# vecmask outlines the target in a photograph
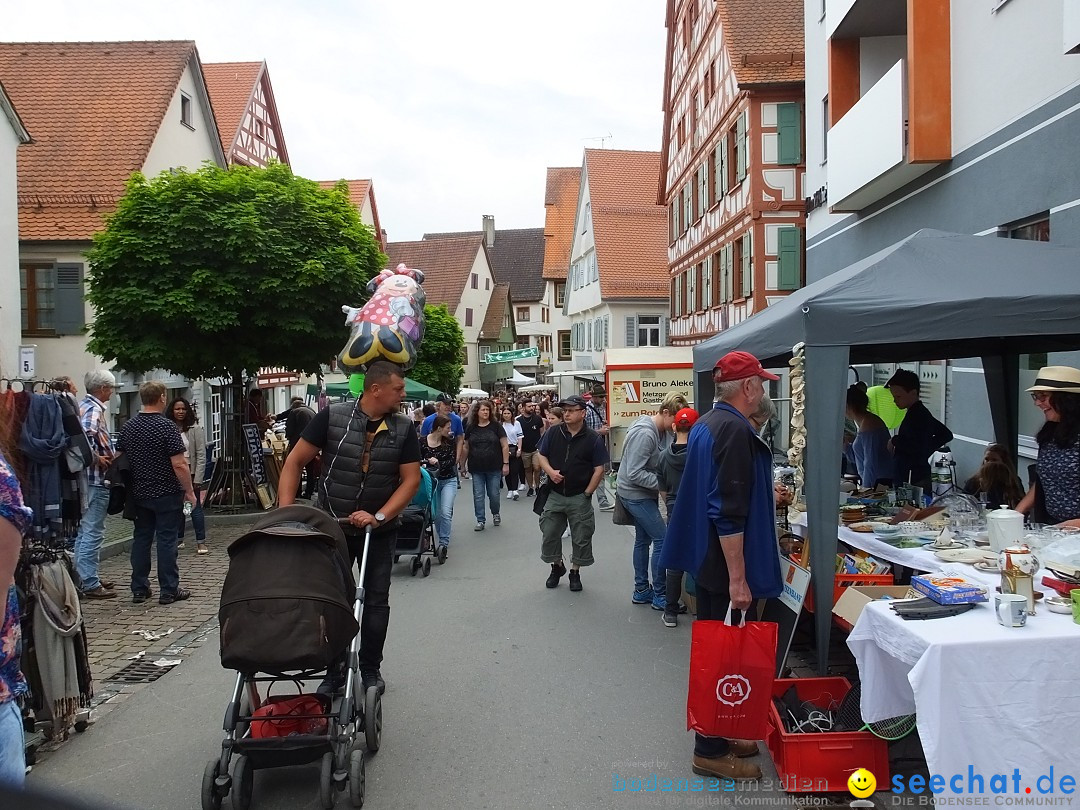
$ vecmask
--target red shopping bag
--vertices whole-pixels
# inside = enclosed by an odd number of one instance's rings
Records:
[[[698,620],[693,623],[687,708],[687,728],[704,735],[734,739],[763,740],[766,735],[767,718],[775,673],[777,626],[774,622],[744,622],[739,625],[730,625],[731,609],[725,621]]]

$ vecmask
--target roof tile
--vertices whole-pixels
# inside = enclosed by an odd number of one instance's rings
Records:
[[[544,280],[566,281],[568,275],[569,263],[580,188],[581,167],[549,167],[547,171],[547,183],[545,195],[545,224],[544,231],[545,243],[543,269]]]
[[[773,0],[765,4],[757,0],[717,0],[716,11],[721,20],[723,41],[730,57],[739,85],[798,82],[804,81],[805,75],[803,0]]]
[[[540,228],[525,229],[508,229],[496,230],[494,245],[487,251],[497,283],[509,285],[511,300],[515,302],[538,302],[544,297],[544,281],[542,275],[544,252],[544,230]],[[483,235],[481,231],[448,233],[429,233],[424,235],[424,240],[467,236],[479,238]]]
[[[510,289],[510,285],[497,282],[492,291],[483,325],[480,332],[480,338],[484,340],[497,340],[502,330],[505,317],[507,313]]]
[[[484,248],[480,237],[461,237],[444,239],[407,242],[394,242],[387,244],[388,268],[403,262],[407,267],[422,270],[425,275],[424,287],[427,303],[434,305],[445,303],[451,315],[455,314],[478,252]]]
[[[264,62],[234,62],[230,63],[204,63],[202,67],[218,126],[223,150],[226,155],[230,155],[244,115],[247,111],[257,82],[263,70]]]

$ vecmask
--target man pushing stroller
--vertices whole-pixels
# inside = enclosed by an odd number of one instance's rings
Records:
[[[331,405],[313,417],[284,463],[279,487],[280,507],[293,504],[302,469],[322,452],[322,473],[317,487],[315,505],[335,518],[349,519],[344,528],[352,562],[362,554],[364,530],[370,526],[372,533],[364,582],[365,593],[359,660],[363,689],[376,685],[381,694],[386,688],[380,671],[390,612],[388,598],[399,514],[408,506],[420,485],[420,446],[411,420],[399,412],[405,392],[404,371],[395,363],[379,360],[368,365],[360,399]],[[344,685],[344,675],[339,666],[322,684],[318,691],[332,693]]]

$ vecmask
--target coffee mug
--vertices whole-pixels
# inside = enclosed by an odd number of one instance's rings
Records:
[[[1070,591],[1070,595],[1072,603],[1072,609],[1073,619],[1075,623],[1080,624],[1080,589],[1074,589]]]
[[[1004,593],[995,593],[994,598],[994,607],[998,622],[1005,627],[1010,628],[1022,627],[1026,624],[1027,614],[1027,598],[1023,595]],[[1078,609],[1077,597],[1074,597],[1074,615]],[[1080,595],[1080,588],[1076,592]]]

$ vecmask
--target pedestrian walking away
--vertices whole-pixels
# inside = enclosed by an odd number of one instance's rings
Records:
[[[447,549],[450,543],[454,503],[460,486],[457,470],[457,455],[454,441],[451,435],[452,427],[449,415],[438,414],[434,418],[431,431],[426,435],[421,443],[421,455],[427,469],[434,477],[438,510],[435,516],[435,527],[440,548]]]
[[[634,584],[632,604],[650,604],[655,610],[664,610],[666,605],[666,575],[659,562],[667,527],[660,513],[658,499],[662,488],[658,477],[660,456],[667,450],[673,438],[672,427],[677,413],[688,405],[683,396],[674,396],[665,401],[655,414],[641,416],[629,427],[624,441],[622,459],[617,476],[616,493],[633,520],[635,529],[635,542],[633,550]],[[653,577],[650,583],[650,561]]]
[[[307,406],[302,397],[292,397],[289,410],[275,416],[275,421],[285,420],[285,434],[287,442],[286,455],[291,452],[299,440],[305,428],[315,416],[314,410]],[[309,500],[313,497],[318,475],[318,460],[316,459],[304,468],[304,479],[297,492],[302,491],[302,497]]]
[[[563,534],[569,525],[571,534],[571,567],[569,571],[570,591],[582,591],[580,568],[594,563],[592,540],[595,529],[595,515],[592,498],[601,481],[609,459],[604,439],[584,424],[586,403],[583,397],[575,395],[560,401],[561,419],[546,431],[539,445],[539,463],[548,480],[549,493],[540,518],[540,529],[542,534],[541,559],[552,567],[545,586],[554,589],[567,571],[563,554]]]
[[[501,424],[507,439],[509,466],[509,470],[505,478],[509,500],[519,500],[519,485],[523,480],[521,453],[523,434],[521,427],[514,417],[513,407],[505,406],[501,410],[502,420]]]
[[[181,587],[177,558],[177,545],[184,501],[195,505],[196,500],[183,441],[174,423],[164,415],[166,404],[166,389],[163,383],[152,381],[140,385],[141,411],[123,426],[116,449],[125,454],[131,472],[132,492],[128,494],[135,501],[135,517],[131,553],[131,589],[134,602],[143,602],[152,597],[149,579],[151,564],[151,546],[156,541],[159,603],[165,605],[190,598],[191,592]]]
[[[492,514],[493,525],[499,526],[501,522],[501,507],[499,497],[501,477],[509,473],[509,450],[507,438],[502,426],[494,420],[494,407],[490,400],[481,400],[474,404],[466,427],[462,453],[463,459],[472,477],[473,501],[476,522],[475,531],[483,531],[486,523],[486,515],[484,501],[486,495]]]
[[[318,413],[305,429],[293,452],[288,456],[281,474],[279,493],[281,507],[293,504],[302,468],[322,452],[322,470],[317,490],[317,506],[336,518],[350,520],[344,528],[353,563],[363,552],[363,531],[371,526],[372,534],[363,586],[366,593],[361,629],[360,668],[364,690],[376,685],[381,693],[386,687],[380,671],[390,615],[389,592],[399,514],[407,507],[420,486],[420,446],[410,418],[398,412],[405,393],[404,374],[398,366],[386,361],[374,361],[367,369],[361,398],[350,402],[336,403]],[[342,658],[319,687],[319,691],[330,695],[345,685],[344,662]]]
[[[606,405],[606,392],[603,385],[594,385],[591,390],[591,401],[588,401],[585,413],[585,425],[602,437],[606,448],[608,444],[609,430]],[[598,508],[602,511],[614,511],[613,499],[608,493],[604,479],[597,489],[597,500]],[[610,472],[610,464],[605,472]]]
[[[539,414],[539,407],[536,403],[528,402],[523,404],[522,411],[517,420],[522,432],[521,453],[522,469],[527,489],[526,495],[532,498],[539,484],[540,467],[537,458],[537,448],[545,427],[544,420]]]
[[[203,506],[204,491],[204,476],[206,464],[206,442],[205,431],[197,423],[197,417],[190,403],[184,398],[176,398],[170,403],[167,412],[179,431],[186,450],[186,458],[196,497],[190,516],[195,535],[197,547],[197,554],[203,555],[208,553],[205,517]],[[178,537],[180,541],[177,547],[182,547],[186,521],[186,517],[182,515]]]
[[[699,418],[689,434],[684,471],[660,561],[663,566],[689,572],[695,577],[699,620],[724,620],[730,606],[734,622],[753,617],[754,600],[779,596],[782,586],[776,539],[772,454],[749,419],[765,396],[764,381],[779,379],[763,369],[757,358],[738,350],[721,357],[714,370],[716,402],[711,410]],[[759,754],[758,742],[696,735],[691,767],[696,774],[727,779],[760,779],[761,768],[743,759]]]
[[[668,515],[672,516],[685,466],[689,435],[700,414],[692,408],[685,407],[676,412],[673,426],[675,434],[674,440],[660,456],[658,479],[661,491],[665,493],[665,503]],[[666,627],[677,627],[679,615],[686,612],[686,607],[680,601],[683,585],[684,571],[669,567],[666,571],[665,594],[665,606],[662,620]]]
[[[84,384],[87,392],[79,404],[81,423],[93,453],[93,461],[87,469],[87,507],[81,519],[75,542],[75,566],[78,576],[81,596],[97,599],[115,598],[114,583],[103,583],[99,575],[100,553],[104,538],[104,530],[110,496],[104,477],[115,455],[115,450],[109,429],[106,405],[115,389],[115,377],[110,371],[90,371],[85,375]]]

